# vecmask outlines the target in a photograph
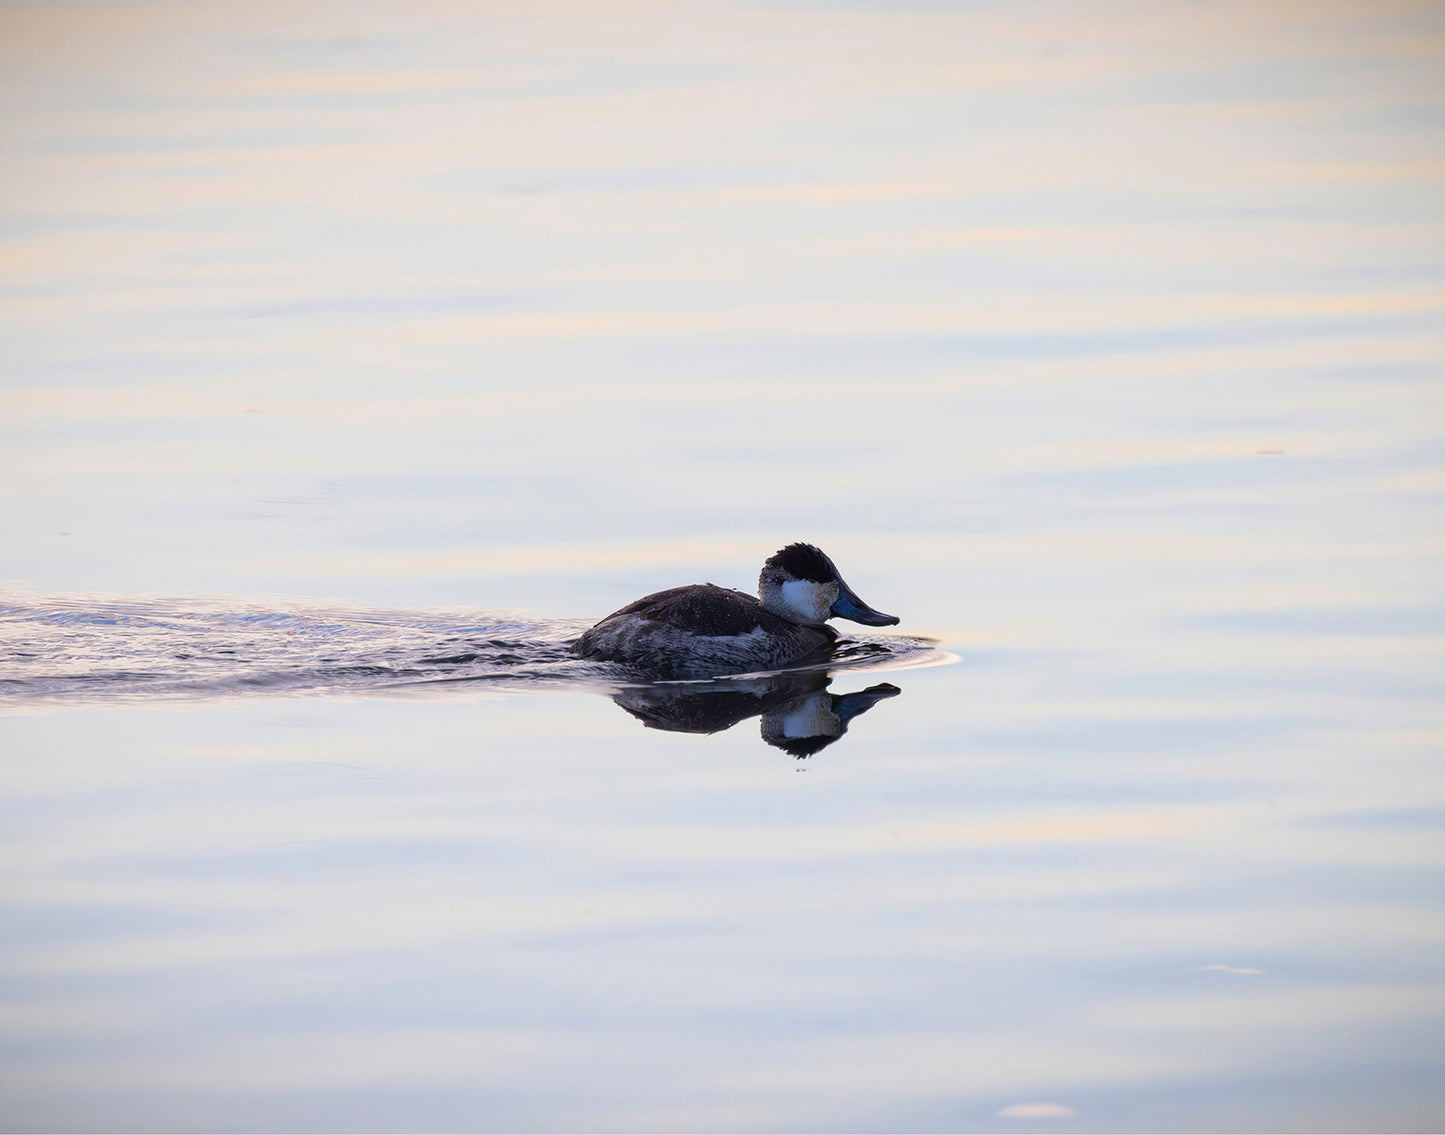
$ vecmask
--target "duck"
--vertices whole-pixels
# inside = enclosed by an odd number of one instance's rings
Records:
[[[710,583],[686,585],[650,594],[612,613],[583,633],[573,645],[573,653],[584,659],[617,663],[660,680],[697,679],[773,670],[827,657],[839,634],[826,621],[837,616],[868,626],[896,626],[900,619],[871,608],[843,580],[832,560],[813,544],[791,543],[767,558],[760,572],[757,597]]]

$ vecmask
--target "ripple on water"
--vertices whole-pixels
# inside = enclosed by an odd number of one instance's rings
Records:
[[[0,603],[0,701],[7,704],[213,698],[257,693],[323,696],[583,687],[613,689],[644,684],[617,665],[575,659],[568,647],[590,621],[529,619],[515,613],[442,610],[367,610],[289,605],[280,610],[221,600],[123,599],[75,596],[34,598],[14,597]],[[797,671],[912,668],[953,660],[927,638],[879,635],[840,639],[832,658]]]

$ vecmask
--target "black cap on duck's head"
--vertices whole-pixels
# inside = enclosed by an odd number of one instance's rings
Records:
[[[798,623],[820,625],[835,616],[872,626],[896,625],[900,620],[895,616],[883,614],[864,603],[842,579],[830,558],[814,545],[795,543],[782,548],[765,562],[759,580],[759,597],[764,607],[774,613]]]

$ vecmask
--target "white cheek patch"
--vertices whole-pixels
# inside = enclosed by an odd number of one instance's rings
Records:
[[[820,623],[828,619],[831,607],[837,596],[837,586],[805,580],[789,580],[781,585],[780,591],[784,603],[806,621]]]

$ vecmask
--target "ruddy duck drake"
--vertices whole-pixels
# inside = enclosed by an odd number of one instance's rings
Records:
[[[582,658],[622,663],[662,679],[700,678],[781,668],[823,653],[838,637],[825,621],[836,616],[871,626],[897,625],[900,620],[871,608],[843,581],[830,558],[815,546],[794,542],[767,559],[759,577],[759,597],[707,583],[674,588],[646,596],[613,613],[585,632],[572,648]]]

